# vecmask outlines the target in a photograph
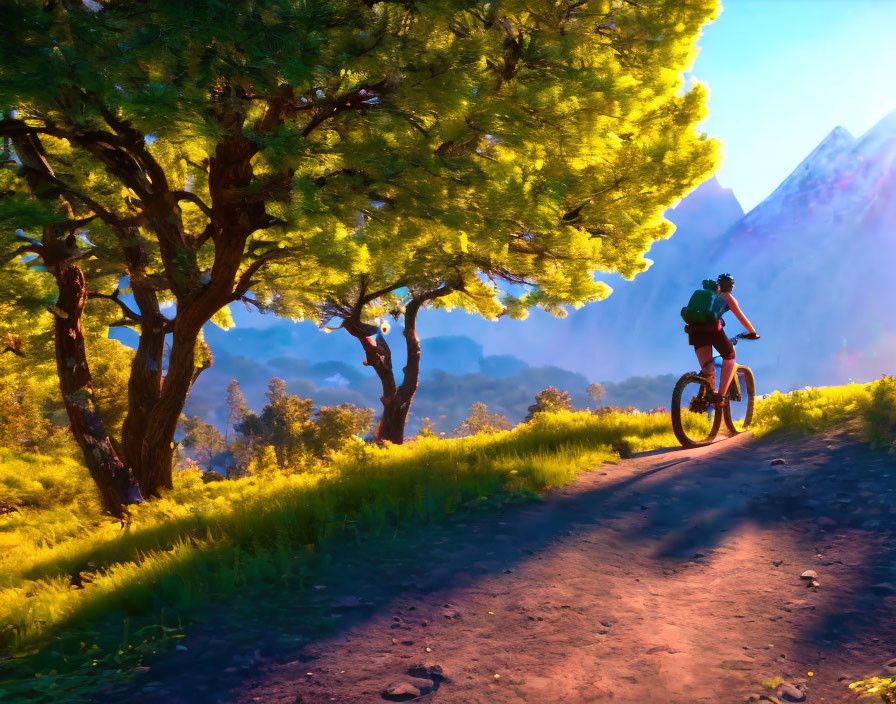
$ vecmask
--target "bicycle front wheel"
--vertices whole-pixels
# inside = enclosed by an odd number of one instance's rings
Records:
[[[729,400],[724,410],[724,416],[725,424],[729,434],[734,435],[749,429],[752,423],[752,419],[755,395],[755,381],[752,371],[747,367],[739,366],[736,370],[735,377],[740,390],[740,401]]]
[[[673,429],[676,437],[683,447],[690,448],[710,444],[718,433],[723,415],[707,399],[707,394],[712,390],[707,380],[694,373],[688,373],[681,377],[674,388],[671,407],[671,417]]]

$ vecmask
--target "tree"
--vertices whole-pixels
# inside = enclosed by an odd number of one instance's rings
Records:
[[[215,427],[205,422],[199,416],[183,417],[180,425],[185,434],[181,444],[184,448],[192,451],[197,462],[204,465],[206,469],[210,468],[213,458],[227,449],[224,438]]]
[[[268,398],[269,403],[273,404],[287,396],[286,383],[282,378],[275,377],[270,380],[268,385],[269,391],[264,394]]]
[[[280,467],[299,467],[308,459],[324,460],[334,451],[338,449],[353,435],[362,435],[368,433],[373,420],[373,410],[354,407],[351,403],[315,409],[311,399],[302,399],[294,395],[283,394],[266,405],[259,416],[249,412],[236,428],[247,440],[247,444],[257,458],[263,451],[270,455],[266,448],[272,448]]]
[[[423,438],[437,437],[437,435],[435,431],[433,421],[428,417],[423,417],[420,428],[416,437]]]
[[[245,398],[240,389],[238,381],[234,379],[229,385],[227,391],[227,404],[229,411],[224,438],[225,445],[227,444],[229,429],[236,423],[241,422],[249,411]]]
[[[553,412],[563,410],[573,410],[572,402],[568,391],[561,391],[553,387],[548,387],[535,395],[535,404],[528,407],[528,414],[523,421],[525,422],[531,421],[536,413],[545,412]]]
[[[363,436],[370,432],[374,416],[374,410],[367,408],[360,408],[350,404],[340,404],[334,407],[321,407],[315,414],[313,428],[313,432],[308,435],[306,442],[307,451],[316,458],[325,459],[333,452],[341,448],[351,436]]]
[[[604,387],[600,383],[596,383],[589,384],[586,390],[589,397],[598,405],[600,405],[606,394]]]
[[[694,129],[705,113],[705,93],[699,85],[685,93],[682,74],[692,62],[700,27],[715,14],[715,3],[652,3],[648,6],[623,1],[592,8],[590,3],[561,2],[533,11],[533,3],[492,3],[481,13],[471,11],[449,31],[464,38],[479,37],[488,45],[496,29],[502,43],[498,54],[486,49],[476,70],[440,76],[439,91],[463,90],[467,95],[448,121],[420,110],[431,97],[423,91],[405,95],[404,109],[418,116],[414,141],[428,148],[424,162],[395,157],[393,176],[384,184],[356,177],[342,179],[346,195],[357,199],[358,224],[351,231],[358,248],[352,276],[324,285],[319,315],[327,326],[343,328],[361,343],[366,362],[381,380],[383,409],[375,432],[377,440],[400,443],[419,379],[420,347],[417,330],[419,310],[428,307],[459,308],[491,319],[503,315],[521,318],[534,306],[562,316],[566,305],[580,306],[607,296],[610,288],[593,280],[593,271],[617,271],[629,279],[649,266],[643,255],[654,240],[670,236],[673,227],[661,215],[716,168],[718,146]],[[389,314],[402,321],[406,364],[400,377],[393,368],[392,351],[377,323]],[[267,297],[278,313],[293,316],[291,294],[282,290],[283,275],[278,275]],[[422,184],[416,177],[423,162],[430,179]]]
[[[318,316],[321,302],[356,285],[378,255],[377,275],[388,271],[383,252],[417,241],[425,276],[372,282],[367,294],[408,287],[417,309],[437,299],[454,306],[478,287],[478,271],[517,281],[519,269],[532,273],[530,292],[502,310],[590,301],[607,291],[589,278],[592,268],[637,273],[649,242],[672,231],[659,214],[713,169],[716,148],[692,129],[704,114],[705,91],[698,86],[684,93],[680,73],[692,62],[699,29],[717,10],[717,0],[603,3],[496,0],[487,4],[257,0],[80,4],[23,0],[5,5],[0,34],[0,137],[5,151],[0,216],[7,232],[21,230],[30,239],[4,242],[0,260],[19,268],[35,255],[55,285],[54,333],[59,381],[73,433],[111,512],[131,471],[147,498],[170,486],[174,431],[192,384],[213,361],[201,333],[208,321],[230,326],[227,305],[236,301],[262,306],[288,299],[290,316]],[[127,410],[119,441],[109,436],[93,394],[90,355],[82,321],[89,300],[91,317],[114,314],[140,334],[129,372]],[[408,376],[386,400],[382,437],[399,437],[417,383],[413,354]],[[502,221],[507,246],[478,246],[484,231]],[[373,357],[387,384],[392,370]],[[409,350],[417,333],[405,319]],[[365,232],[358,234],[358,213],[366,213]],[[368,300],[354,317],[364,322]]]
[[[486,404],[479,402],[472,404],[470,410],[470,415],[454,432],[455,437],[463,437],[483,433],[492,433],[512,429],[513,425],[506,417],[500,414],[489,414]]]

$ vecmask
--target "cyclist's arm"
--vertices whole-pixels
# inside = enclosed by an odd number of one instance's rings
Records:
[[[721,295],[726,301],[730,310],[749,333],[756,334],[756,330],[755,329],[749,320],[741,310],[736,300],[731,293],[723,292]]]

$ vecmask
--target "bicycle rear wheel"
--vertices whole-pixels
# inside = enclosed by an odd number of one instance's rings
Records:
[[[736,370],[736,377],[740,390],[740,401],[729,400],[724,409],[724,421],[729,434],[734,435],[749,429],[752,421],[755,393],[755,383],[752,371],[748,367],[740,366]]]
[[[681,445],[688,448],[710,444],[716,436],[720,427],[723,415],[707,399],[707,393],[712,390],[707,380],[694,373],[688,373],[681,377],[674,388],[671,409],[671,418],[674,433]]]

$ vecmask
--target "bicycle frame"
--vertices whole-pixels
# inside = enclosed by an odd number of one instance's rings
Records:
[[[729,387],[728,396],[731,401],[739,402],[742,398],[741,393],[740,380],[737,372],[744,366],[742,365],[736,365],[731,383]],[[721,356],[717,355],[713,359],[717,375],[721,376],[722,361]]]
[[[737,402],[741,401],[742,396],[738,371],[745,367],[742,365],[736,365],[731,383],[729,387],[728,396],[731,401]],[[721,374],[721,369],[723,361],[720,354],[713,357],[714,365],[719,375]],[[742,338],[743,334],[739,334],[732,338],[729,338],[733,346],[737,346],[739,340]]]

